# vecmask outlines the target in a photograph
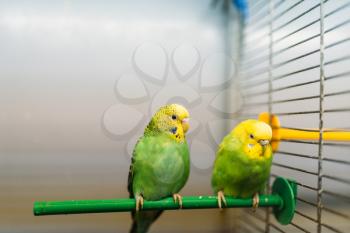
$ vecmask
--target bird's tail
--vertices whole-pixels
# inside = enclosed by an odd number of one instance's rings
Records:
[[[137,212],[133,211],[132,214],[132,218],[133,222],[130,231],[130,233],[146,233],[153,222],[160,216],[163,211],[139,211]]]

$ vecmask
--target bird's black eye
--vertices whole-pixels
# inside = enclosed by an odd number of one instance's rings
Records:
[[[175,120],[177,119],[177,116],[176,115],[172,115],[172,119]]]
[[[250,138],[253,139],[254,139],[254,135],[252,134],[250,134]]]

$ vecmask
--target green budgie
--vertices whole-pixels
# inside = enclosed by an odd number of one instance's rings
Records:
[[[222,208],[222,202],[226,204],[225,195],[243,198],[253,197],[253,206],[254,210],[258,207],[259,201],[258,193],[263,191],[269,176],[272,160],[272,150],[269,142],[272,136],[272,130],[270,126],[262,121],[254,120],[247,120],[242,122],[229,133],[223,140],[219,146],[216,159],[214,165],[212,176],[212,186],[214,191],[217,195],[219,208]]]
[[[171,104],[162,107],[157,111],[145,129],[144,134],[138,141],[135,146],[129,172],[128,183],[128,189],[130,196],[136,200],[136,211],[132,212],[133,223],[130,232],[146,232],[150,226],[160,215],[163,211],[138,211],[142,208],[143,200],[160,200],[171,195],[176,203],[178,201],[180,208],[182,207],[182,198],[178,193],[185,184],[189,176],[190,166],[189,149],[186,141],[185,134],[189,128],[189,113],[183,106],[176,104]]]

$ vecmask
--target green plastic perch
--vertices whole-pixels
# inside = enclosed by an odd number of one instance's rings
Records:
[[[122,212],[131,211],[135,209],[135,199],[110,199],[108,200],[79,200],[57,201],[45,201],[35,202],[33,211],[35,216],[46,215],[72,214],[93,213]],[[276,218],[283,225],[290,223],[294,215],[296,200],[296,191],[297,187],[295,182],[279,177],[277,177],[273,185],[271,195],[260,195],[259,207],[273,207],[273,211]],[[183,204],[182,209],[195,209],[218,208],[217,200],[217,196],[186,196],[182,198]],[[173,198],[166,198],[158,201],[144,201],[142,211],[153,210],[172,210],[179,209],[178,203],[174,203]],[[252,198],[241,199],[233,198],[226,196],[227,208],[252,207]]]

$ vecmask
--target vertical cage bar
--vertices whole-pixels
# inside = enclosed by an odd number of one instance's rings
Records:
[[[319,108],[320,112],[319,113],[319,131],[320,137],[319,135],[318,152],[318,169],[317,176],[318,174],[317,195],[317,233],[321,233],[322,229],[322,191],[323,193],[322,185],[322,181],[323,169],[322,165],[323,155],[323,121],[324,105],[323,107],[324,99],[324,0],[321,0],[320,3],[320,87]]]
[[[223,7],[222,12],[223,10],[222,22],[222,26],[224,31],[223,34],[223,40],[225,50],[229,55],[231,59],[232,57],[231,40],[230,25],[231,27],[230,18],[230,2],[229,0],[225,0],[223,3]],[[231,100],[230,92],[225,92],[227,97],[223,98],[223,102],[224,100],[223,107],[224,105],[226,110],[232,103]],[[224,74],[226,77],[229,73],[229,64],[225,61]],[[224,123],[226,124],[223,124],[222,132],[226,133],[226,129],[230,127],[229,126],[228,123]]]
[[[271,117],[272,111],[272,78],[273,60],[272,62],[273,54],[273,29],[272,25],[273,21],[273,9],[274,5],[273,4],[273,0],[269,0],[269,20],[268,18],[269,24],[269,53],[269,58],[268,79],[268,111]],[[268,233],[270,232],[270,208],[266,208],[265,213],[266,217],[265,222],[265,232]],[[267,191],[270,192],[270,184],[271,178],[270,176],[267,182]],[[271,121],[271,120],[271,118],[268,120]],[[270,122],[270,124],[271,126],[271,122]]]
[[[273,58],[273,33],[272,29],[273,23],[273,0],[269,0],[269,59],[268,78],[268,111],[271,116],[272,110],[272,80]]]

